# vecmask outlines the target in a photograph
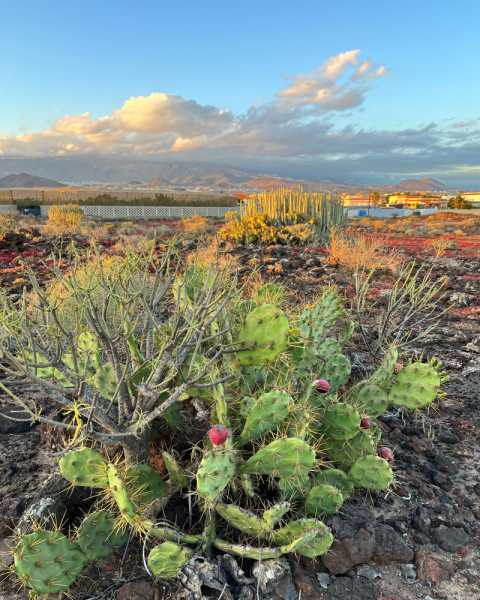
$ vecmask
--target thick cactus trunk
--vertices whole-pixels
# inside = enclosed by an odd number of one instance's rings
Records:
[[[124,451],[124,454],[127,465],[144,464],[150,465],[149,441],[151,430],[150,426],[137,435],[139,437],[129,437],[122,440],[121,445]]]

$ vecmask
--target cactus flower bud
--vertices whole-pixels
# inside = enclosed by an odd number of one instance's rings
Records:
[[[382,447],[378,449],[377,454],[380,457],[387,460],[388,462],[392,462],[393,460],[392,453],[390,449],[386,447]]]
[[[218,446],[222,444],[227,440],[228,436],[228,431],[222,424],[217,424],[210,429],[209,436],[211,441],[214,446]]]

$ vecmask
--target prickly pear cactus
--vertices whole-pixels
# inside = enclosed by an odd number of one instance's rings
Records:
[[[339,490],[344,500],[346,500],[350,495],[354,486],[353,482],[349,479],[346,473],[338,469],[328,468],[315,474],[315,485],[329,485]]]
[[[434,364],[417,362],[409,365],[397,374],[396,381],[391,387],[388,397],[389,401],[394,405],[411,409],[417,409],[422,408],[432,403],[437,396],[440,389],[441,378]]]
[[[267,393],[261,394],[254,404],[249,409],[244,428],[236,442],[238,447],[242,446],[253,440],[259,439],[268,431],[274,431],[284,420],[288,416],[292,399],[286,392],[277,390]]]
[[[167,579],[175,577],[180,570],[190,559],[193,555],[193,551],[187,548],[178,545],[172,542],[167,541],[152,549],[148,556],[147,563],[150,570],[155,576]]]
[[[336,440],[347,440],[353,438],[358,432],[361,421],[361,418],[357,411],[351,405],[339,402],[334,404],[327,408],[324,414],[323,419],[322,431],[326,438],[332,438]]]
[[[314,539],[297,550],[298,553],[311,558],[325,554],[333,543],[333,536],[330,531],[321,521],[311,518],[305,518],[291,521],[282,528],[273,532],[274,542],[279,545],[285,545],[300,537],[304,533],[313,529],[319,530]]]
[[[305,500],[304,508],[307,515],[316,516],[322,514],[336,514],[342,506],[344,499],[339,490],[331,485],[327,484],[323,484],[312,487]]]
[[[125,476],[125,480],[129,496],[135,499],[136,502],[143,504],[149,504],[153,502],[164,494],[166,489],[166,485],[157,472],[147,465],[132,465],[127,468]]]
[[[348,477],[359,487],[370,489],[379,489],[384,490],[388,488],[394,479],[393,473],[386,459],[371,455],[361,458],[353,464],[348,473]]]
[[[169,474],[170,480],[174,486],[183,487],[188,487],[188,481],[186,477],[183,473],[178,463],[168,452],[164,451],[162,454],[165,466]]]
[[[288,321],[285,315],[281,309],[272,304],[263,304],[250,313],[245,319],[245,321],[238,335],[238,340],[244,342],[245,345],[252,345],[251,349],[241,351],[236,354],[236,360],[239,365],[249,366],[254,365],[261,366],[274,360],[282,352],[286,349],[288,341]]]
[[[114,516],[104,511],[100,511],[91,513],[86,517],[79,529],[77,535],[77,545],[87,557],[89,561],[107,557],[112,553],[114,548],[125,545],[129,536],[128,531],[123,531],[119,529],[115,529],[116,522]]]
[[[79,451],[69,451],[59,460],[60,471],[63,477],[74,485],[96,488],[107,488],[109,484],[107,474],[107,469],[108,465],[106,461],[100,453],[92,449],[85,448]]]
[[[232,480],[235,474],[234,454],[232,450],[224,447],[218,446],[206,453],[201,462],[197,472],[197,490],[200,496],[205,502],[207,506],[212,506],[216,500]]]
[[[254,297],[255,303],[258,305],[265,303],[270,303],[276,305],[280,305],[284,298],[284,293],[281,287],[280,287],[274,283],[268,283],[260,286],[259,287]]]
[[[21,582],[31,588],[38,594],[55,594],[67,590],[84,568],[87,556],[61,532],[40,530],[36,532],[22,537],[14,552],[14,562],[17,575]]]
[[[388,349],[381,365],[374,373],[369,380],[371,384],[378,385],[384,390],[386,390],[390,384],[395,369],[395,365],[398,359],[398,352],[396,346],[390,346]]]
[[[364,431],[359,431],[354,437],[348,440],[324,439],[324,450],[334,462],[343,467],[349,467],[359,459],[365,456],[372,454],[374,449],[374,443],[370,434]]]
[[[379,385],[372,384],[371,381],[360,381],[353,389],[349,397],[349,401],[356,406],[358,411],[361,413],[365,413],[372,417],[377,417],[385,413],[389,405],[387,394]]]
[[[244,474],[273,475],[280,478],[295,478],[312,469],[315,462],[315,451],[305,441],[298,438],[287,438],[275,440],[260,450],[239,467],[239,472]]]

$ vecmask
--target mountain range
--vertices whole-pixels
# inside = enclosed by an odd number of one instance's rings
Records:
[[[370,184],[359,181],[349,181],[333,178],[291,177],[273,173],[256,173],[227,165],[188,162],[158,163],[96,157],[0,157],[0,187],[61,187],[60,181],[65,181],[69,185],[115,184],[136,187],[185,187],[212,188],[228,190],[243,189],[274,189],[281,186],[311,189],[315,191],[329,191],[365,193],[371,186],[372,191],[399,192],[449,192],[457,189],[429,177],[418,179],[406,179],[394,185]]]
[[[22,173],[16,174],[7,175],[1,178],[0,179],[0,188],[38,188],[43,187],[56,188],[65,187],[66,184],[42,177],[37,176],[26,173]]]

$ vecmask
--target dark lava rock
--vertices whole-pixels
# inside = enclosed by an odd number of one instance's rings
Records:
[[[443,473],[454,475],[458,473],[459,468],[457,463],[452,457],[445,453],[441,452],[437,452],[435,457],[434,462],[437,468]]]
[[[412,526],[416,531],[425,533],[429,533],[431,526],[431,515],[429,510],[425,507],[419,506],[416,510],[414,515],[412,518]]]
[[[379,588],[372,582],[364,582],[357,578],[345,577],[337,577],[333,583],[329,586],[325,597],[331,600],[377,600],[380,594]]]
[[[441,549],[452,553],[467,545],[470,539],[468,535],[463,528],[451,527],[446,528],[439,528],[435,530],[435,537],[437,542]]]
[[[18,408],[7,407],[0,410],[0,434],[19,434],[30,430],[31,424],[29,421],[15,421],[8,418],[9,415],[16,419],[20,419],[25,417],[25,413],[19,412]]]
[[[392,527],[374,522],[366,528],[372,532],[373,540],[372,544],[373,548],[373,552],[370,560],[379,565],[387,565],[392,562],[409,563],[413,561],[414,555],[413,551]]]
[[[461,441],[459,437],[452,433],[444,433],[439,437],[439,441],[444,443],[451,444],[455,444],[460,442]]]

